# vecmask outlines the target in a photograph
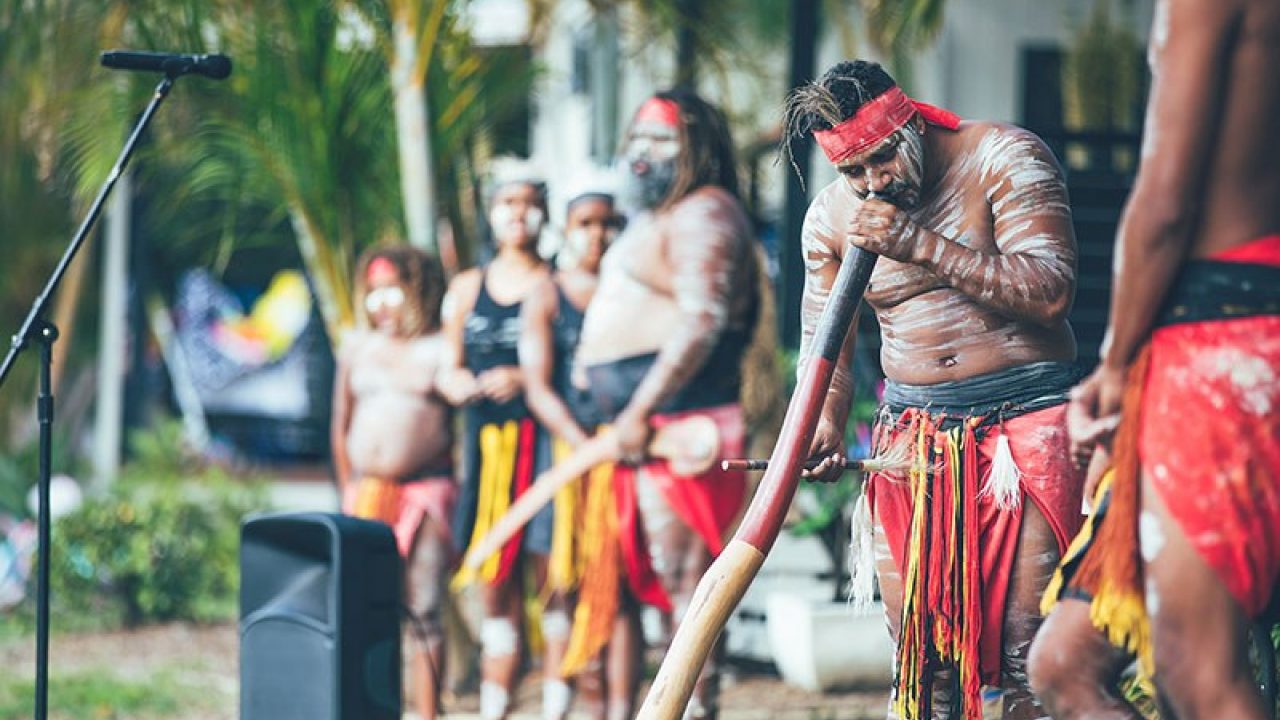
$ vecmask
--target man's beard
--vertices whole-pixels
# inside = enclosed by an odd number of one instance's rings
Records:
[[[919,191],[914,187],[900,181],[895,181],[879,192],[866,194],[871,197],[887,202],[905,210],[913,209],[919,203]]]
[[[651,210],[663,202],[668,196],[676,174],[676,159],[657,161],[646,160],[627,162],[623,178],[622,194],[626,201],[626,205],[644,210]],[[643,172],[637,173],[636,164],[643,163]]]

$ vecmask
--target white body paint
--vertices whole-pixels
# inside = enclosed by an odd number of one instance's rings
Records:
[[[970,296],[922,265],[880,258],[865,299],[876,311],[882,330],[882,362],[890,378],[904,382],[923,384],[961,378],[1005,367],[1046,359],[1046,347],[1070,348],[1072,342],[1065,326],[1047,327],[996,309],[1012,302],[1032,308],[1053,303],[1074,286],[1076,255],[1069,227],[1070,211],[1060,171],[1039,139],[1024,130],[996,124],[978,124],[967,129],[969,150],[958,153],[909,217],[919,226],[973,251],[946,268],[950,275],[976,281],[980,289]],[[845,231],[863,202],[843,177],[825,188],[811,204],[801,239],[807,276],[802,305],[802,358],[830,291],[829,282],[819,275],[827,264],[837,262]],[[1047,224],[1067,228],[1064,235],[1048,235],[1036,229]],[[837,368],[836,389],[843,390],[849,379],[844,368]],[[939,243],[930,255],[934,263],[944,263],[944,245]]]
[[[1139,517],[1139,530],[1140,550],[1143,560],[1148,563],[1155,561],[1166,544],[1166,538],[1163,530],[1160,526],[1159,521],[1150,511],[1143,511]]]

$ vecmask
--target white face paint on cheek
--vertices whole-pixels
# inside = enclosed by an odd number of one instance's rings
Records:
[[[544,218],[542,210],[535,207],[526,211],[524,219],[525,229],[528,235],[532,237],[539,235],[542,229]]]
[[[901,133],[902,141],[899,148],[900,165],[902,169],[902,180],[918,192],[921,188],[923,181],[924,155],[923,135],[911,124],[902,129]]]
[[[576,256],[580,256],[586,252],[589,240],[588,234],[586,230],[582,228],[577,228],[569,231],[566,235],[566,245],[570,252]]]
[[[491,209],[489,215],[490,224],[495,233],[500,233],[504,232],[513,219],[515,214],[513,209],[509,205],[503,204],[498,204]]]

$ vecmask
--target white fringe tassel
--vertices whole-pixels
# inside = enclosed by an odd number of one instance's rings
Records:
[[[848,567],[851,578],[849,601],[855,614],[864,614],[871,609],[874,598],[875,564],[874,549],[874,529],[865,490],[859,496],[853,515],[851,537],[848,556]]]
[[[1022,474],[1013,457],[1007,435],[1002,430],[997,439],[995,456],[994,455],[988,480],[979,496],[992,496],[998,509],[1005,511],[1018,509],[1021,499],[1021,490],[1020,483]]]

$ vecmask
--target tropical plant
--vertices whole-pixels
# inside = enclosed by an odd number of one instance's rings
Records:
[[[134,161],[145,185],[164,189],[149,197],[144,223],[165,240],[163,252],[182,249],[187,255],[175,265],[223,264],[235,245],[294,236],[332,338],[350,321],[349,276],[354,255],[365,245],[391,234],[423,241],[422,227],[434,225],[432,184],[459,197],[439,200],[449,219],[464,225],[472,177],[474,138],[529,88],[532,68],[504,66],[505,59],[475,52],[460,19],[462,0],[423,3],[406,0],[284,0],[277,2],[158,0],[89,4],[60,0],[8,1],[0,8],[0,31],[19,26],[24,43],[5,43],[3,77],[19,73],[22,83],[4,83],[23,112],[4,123],[27,132],[22,141],[39,151],[35,156],[83,192],[97,188],[115,156],[125,127],[149,92],[154,78],[85,76],[102,47],[123,45],[217,49],[233,56],[237,70],[225,85],[183,80],[152,129],[149,147]],[[401,136],[389,131],[387,118],[423,107],[429,135],[400,122]],[[28,47],[32,68],[18,72],[15,56]],[[23,187],[44,187],[25,173]],[[447,160],[433,170],[431,157]]]
[[[780,0],[702,0],[587,0],[597,12],[627,9],[637,20],[639,26],[633,34],[647,44],[657,37],[670,42],[678,59],[676,81],[688,83],[698,75],[693,65],[707,66],[720,72],[732,65],[750,64],[759,44],[777,46],[789,40],[789,35],[777,31],[787,26],[788,14],[792,2]],[[838,33],[844,53],[852,55],[857,52],[857,20],[861,20],[865,34],[875,49],[887,56],[897,76],[910,77],[911,56],[932,43],[942,28],[946,0],[819,0],[829,28]],[[535,5],[549,5],[551,0],[540,0]]]
[[[179,423],[165,423],[132,438],[136,456],[105,495],[89,498],[79,509],[57,520],[51,577],[59,606],[79,616],[92,615],[105,622],[131,624],[166,620],[219,621],[233,618],[237,601],[239,530],[243,517],[267,506],[260,481],[233,477],[225,471],[203,463],[185,451]]]
[[[1102,0],[1093,6],[1088,21],[1076,34],[1064,65],[1066,122],[1072,130],[1136,130],[1141,116],[1142,99],[1141,86],[1144,71],[1141,41],[1130,27],[1113,22],[1111,0]]]

